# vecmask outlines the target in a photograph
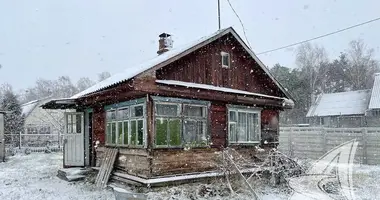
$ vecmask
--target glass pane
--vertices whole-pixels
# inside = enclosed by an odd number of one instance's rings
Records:
[[[67,123],[67,133],[72,133],[72,124],[71,123]]]
[[[181,145],[181,121],[178,119],[173,119],[169,121],[169,145],[172,146],[177,146]]]
[[[238,115],[237,134],[237,141],[247,141],[247,114],[245,113],[240,113],[239,111]]]
[[[111,129],[112,141],[111,142],[112,144],[116,144],[116,123],[112,123]]]
[[[71,120],[72,115],[68,114],[67,117],[67,123],[70,124],[72,123],[72,118]]]
[[[229,54],[224,54],[222,57],[222,64],[228,66],[229,66]]]
[[[76,124],[76,133],[81,133],[82,132],[81,128],[82,128],[81,124],[82,126],[82,116],[79,114],[77,114],[76,117],[76,122],[75,120]]]
[[[140,106],[136,106],[132,108],[132,117],[136,117],[143,116],[143,107],[142,105]]]
[[[107,123],[106,130],[106,143],[111,143],[112,139],[111,138],[111,125],[112,127],[111,123]]]
[[[123,122],[118,122],[118,126],[117,139],[117,144],[123,144]]]
[[[137,125],[139,126],[137,128],[138,132],[137,141],[137,145],[143,145],[144,128],[143,124],[143,120],[139,120]]]
[[[236,124],[234,123],[230,123],[229,126],[229,141],[234,142],[236,142]]]
[[[185,143],[190,143],[196,141],[197,135],[197,125],[196,121],[192,121],[186,120],[184,122],[184,129],[183,138]]]
[[[160,119],[156,119],[155,125],[156,133],[156,145],[167,145],[167,135],[168,121],[167,119],[159,118]]]
[[[129,117],[129,108],[122,108],[124,109],[119,109],[117,113],[117,118],[120,119],[128,119]]]
[[[187,116],[191,116],[204,117],[205,115],[205,109],[206,111],[205,107],[198,106],[184,105],[184,115]]]
[[[137,131],[136,127],[137,125],[136,121],[131,121],[131,139],[130,144],[132,145],[136,145],[136,137]]]
[[[236,112],[234,111],[230,111],[229,114],[229,120],[232,122],[236,122],[237,118],[236,116]]]
[[[248,121],[248,127],[249,141],[257,141],[258,139],[258,119],[257,114],[253,113],[248,113],[247,119]]]
[[[157,115],[166,116],[177,116],[178,110],[178,105],[170,104],[157,104],[156,107],[157,111],[156,109],[156,113]]]
[[[128,135],[129,137],[128,133],[129,129],[128,131],[128,122],[124,122],[124,144],[127,145],[128,143],[128,138],[129,140]]]
[[[113,111],[107,111],[106,116],[107,121],[113,120],[116,119],[116,111],[112,110]]]
[[[203,142],[207,142],[206,131],[206,122],[202,121],[197,121],[197,141],[201,143]]]

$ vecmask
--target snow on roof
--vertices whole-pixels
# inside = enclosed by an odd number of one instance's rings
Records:
[[[337,93],[321,94],[318,98],[316,102],[309,110],[306,117],[325,116],[349,115],[365,114],[370,98],[371,90],[359,90],[357,91],[343,92]]]
[[[223,29],[216,32],[208,36],[200,38],[200,39],[188,44],[181,47],[171,49],[171,50],[157,56],[152,59],[142,63],[135,66],[129,67],[122,72],[114,75],[110,77],[75,95],[70,98],[75,99],[91,93],[93,93],[129,79],[130,79],[139,74],[151,68],[172,58],[188,50],[197,45],[207,41],[208,40],[229,29],[228,27],[227,29]]]
[[[378,73],[375,74],[374,82],[373,86],[370,100],[368,109],[380,109],[380,74]]]
[[[184,56],[198,49],[220,37],[230,32],[239,42],[251,56],[265,72],[288,98],[292,99],[291,95],[284,88],[274,77],[267,68],[253,52],[244,42],[241,38],[232,27],[228,27],[230,28],[222,29],[208,36],[203,37],[196,41],[178,48],[175,48],[160,55],[159,55],[152,59],[140,64],[135,66],[129,67],[123,72],[114,75],[103,81],[98,83],[87,89],[71,97],[71,99],[75,99],[101,90],[112,86],[130,79],[154,67],[171,59],[177,58],[178,59],[182,56]]]
[[[215,86],[211,85],[194,83],[189,82],[185,82],[173,80],[156,80],[156,83],[159,83],[168,85],[172,85],[183,86],[189,88],[193,88],[211,90],[218,91],[222,92],[238,94],[247,95],[259,96],[261,97],[277,99],[281,99],[285,100],[286,98],[268,95],[240,90],[222,87]]]
[[[40,100],[33,100],[35,101],[31,101],[21,105],[22,112],[22,116],[23,115],[26,117],[30,114],[37,105],[39,101]]]

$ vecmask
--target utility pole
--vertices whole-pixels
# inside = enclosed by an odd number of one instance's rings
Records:
[[[218,0],[218,27],[219,29],[218,30],[222,29],[221,28],[221,23],[220,10],[220,0]]]

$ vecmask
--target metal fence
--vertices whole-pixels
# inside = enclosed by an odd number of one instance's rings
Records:
[[[333,128],[311,127],[281,127],[279,137],[279,150],[283,152],[291,157],[305,159],[303,158],[317,159],[333,148],[345,142],[355,139],[359,142],[355,157],[355,161],[363,164],[378,165],[380,164],[380,128]]]

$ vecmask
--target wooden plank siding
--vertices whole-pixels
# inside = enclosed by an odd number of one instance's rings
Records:
[[[200,49],[156,71],[156,78],[164,80],[174,80],[204,84],[230,88],[270,95],[284,97],[284,95],[270,78],[240,45],[232,36],[225,36],[220,39],[203,47]],[[221,61],[221,50],[230,54],[231,64],[230,69],[222,68]]]
[[[225,104],[218,104],[213,103],[211,104],[210,113],[209,111],[210,115],[211,122],[210,120],[211,125],[210,128],[212,147],[218,148],[222,148],[226,147],[227,143],[227,121],[227,109]]]
[[[132,175],[145,178],[149,178],[151,174],[150,162],[151,158],[151,157],[147,149],[135,149],[119,148],[119,153],[114,166],[115,170],[114,172],[126,173]],[[101,166],[101,162],[104,155],[105,147],[101,147],[97,149],[97,162],[96,166]]]
[[[105,125],[106,127],[105,115],[106,115],[104,110],[103,107],[95,107],[93,110],[93,136],[92,134],[93,141],[93,145],[91,146],[95,147],[97,141],[98,141],[100,146],[103,146],[105,143]],[[94,150],[93,152],[95,152]]]

